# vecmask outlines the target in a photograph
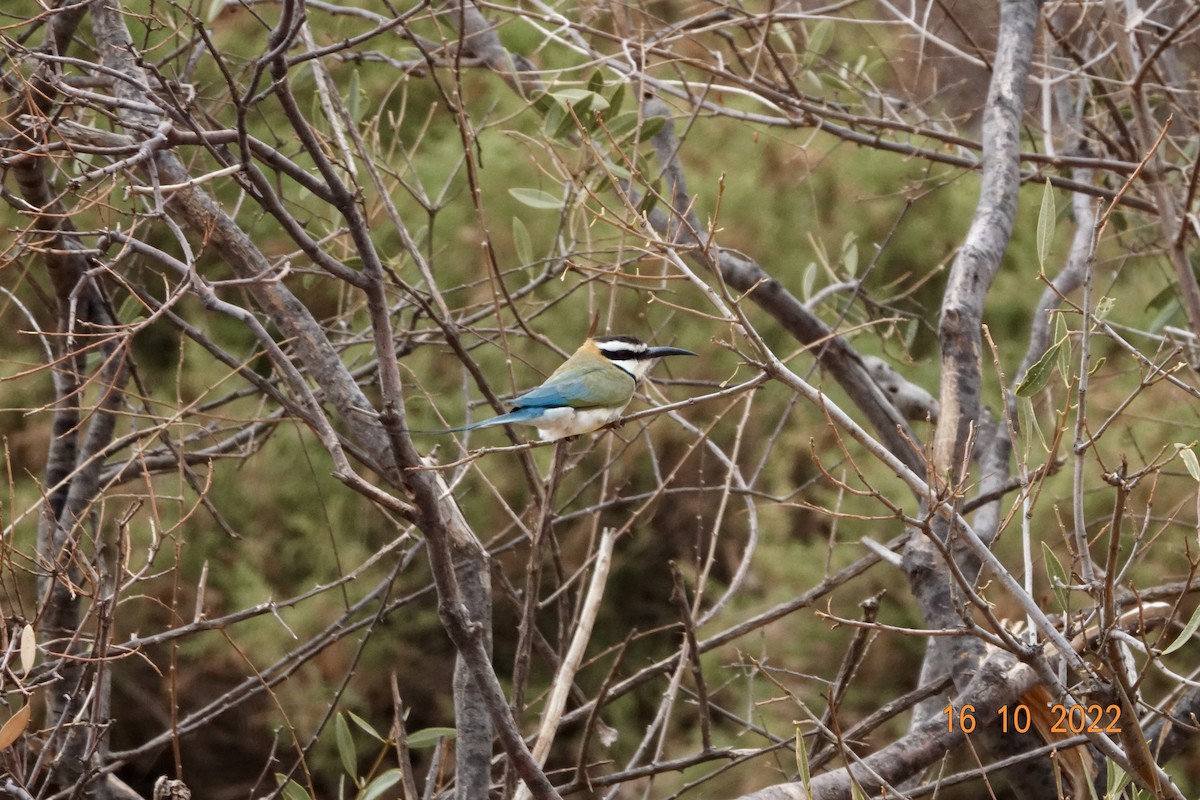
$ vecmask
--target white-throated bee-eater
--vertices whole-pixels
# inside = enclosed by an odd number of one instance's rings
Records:
[[[616,335],[589,338],[539,386],[520,395],[510,402],[511,410],[507,413],[443,432],[458,432],[509,424],[522,424],[537,427],[541,440],[550,441],[576,436],[594,431],[617,420],[632,398],[638,382],[660,357],[676,355],[697,355],[691,351],[674,347],[653,347],[632,336]]]

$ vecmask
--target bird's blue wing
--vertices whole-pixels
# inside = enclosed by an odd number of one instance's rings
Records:
[[[541,385],[515,398],[512,402],[513,409],[532,408],[551,408],[560,407],[583,408],[622,405],[630,399],[635,383],[632,377],[625,373],[615,374],[603,364],[593,368],[575,369],[568,373],[561,370],[554,373]]]

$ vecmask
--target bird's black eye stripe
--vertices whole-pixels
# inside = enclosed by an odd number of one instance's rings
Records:
[[[645,351],[629,349],[621,349],[617,350],[601,349],[602,354],[611,361],[621,361],[638,360],[645,357]]]

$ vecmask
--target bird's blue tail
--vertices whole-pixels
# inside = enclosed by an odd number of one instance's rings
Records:
[[[410,431],[414,433],[420,433],[430,435],[439,435],[462,432],[501,425],[510,424],[526,424],[540,416],[545,412],[545,408],[531,407],[523,407],[504,414],[466,425],[444,429],[427,431]]]

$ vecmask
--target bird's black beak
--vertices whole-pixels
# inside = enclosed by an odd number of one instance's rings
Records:
[[[664,346],[662,347],[649,347],[639,358],[646,359],[657,358],[675,355],[688,355],[693,356],[698,355],[691,351],[681,348]]]

